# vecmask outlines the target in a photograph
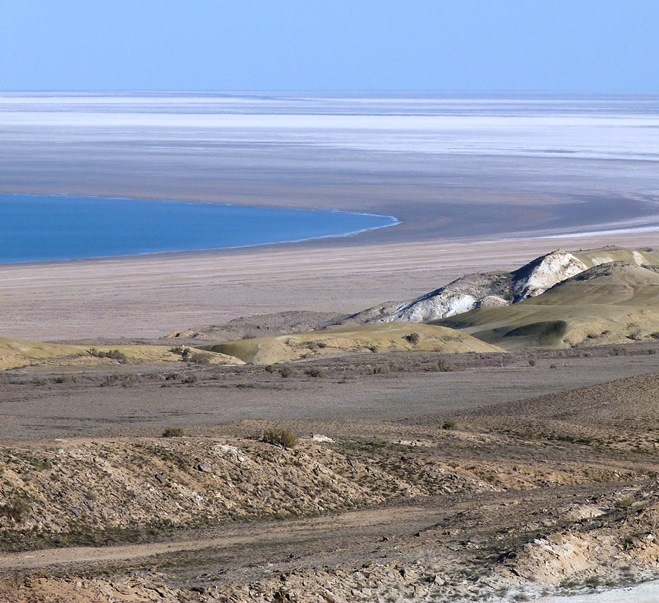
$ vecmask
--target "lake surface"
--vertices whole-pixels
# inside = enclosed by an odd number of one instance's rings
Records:
[[[236,205],[301,209],[335,209],[396,216],[403,224],[361,237],[359,241],[388,242],[537,236],[648,228],[659,231],[659,95],[440,95],[265,93],[245,94],[126,93],[122,94],[0,93],[0,193],[87,196],[220,202]]]
[[[240,247],[346,235],[394,225],[398,222],[392,217],[350,212],[285,210],[200,203],[58,196],[34,196],[0,195],[0,263],[36,262]]]

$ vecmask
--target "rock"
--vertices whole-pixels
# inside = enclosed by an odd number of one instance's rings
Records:
[[[159,483],[163,485],[167,483],[167,479],[162,474],[158,473],[156,473],[155,478]]]
[[[313,434],[311,439],[315,442],[322,443],[331,443],[335,441],[330,437],[323,435],[317,434]]]
[[[195,469],[201,472],[206,473],[212,473],[212,468],[209,464],[205,463],[199,463],[195,465]]]
[[[425,322],[449,317],[483,307],[507,306],[541,294],[555,285],[586,270],[586,264],[570,253],[558,249],[536,259],[512,272],[498,272],[469,274],[455,280],[442,287],[412,300],[366,310],[355,315],[351,319],[366,323],[389,322]]]

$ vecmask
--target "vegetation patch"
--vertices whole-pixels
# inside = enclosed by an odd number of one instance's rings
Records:
[[[262,438],[261,438],[263,442],[289,449],[295,447],[298,442],[298,438],[289,428],[269,428],[263,431]]]
[[[124,353],[117,349],[106,351],[99,350],[95,348],[90,348],[87,353],[91,356],[99,358],[107,358],[119,361],[120,362],[124,362],[127,360],[127,356]]]

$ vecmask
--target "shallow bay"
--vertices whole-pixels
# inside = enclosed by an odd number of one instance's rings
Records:
[[[169,252],[232,248],[346,235],[397,224],[393,217],[351,212],[286,210],[225,205],[168,201],[136,201],[128,199],[55,196],[27,196],[9,195],[0,197],[0,264],[96,258]]]

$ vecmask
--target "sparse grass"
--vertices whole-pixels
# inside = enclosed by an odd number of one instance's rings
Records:
[[[560,583],[560,588],[565,589],[572,589],[576,588],[579,584],[575,579],[567,578]]]
[[[628,508],[632,506],[635,501],[635,497],[631,495],[627,495],[615,501],[615,507],[621,509]]]
[[[163,430],[162,437],[168,438],[175,437],[181,437],[185,436],[185,432],[183,428],[179,427],[168,427]]]
[[[36,457],[32,455],[28,454],[17,454],[16,456],[33,467],[36,471],[43,471],[52,469],[52,464],[50,460],[46,458],[40,457]]]
[[[112,375],[107,375],[104,379],[99,382],[99,387],[109,387],[114,386],[131,387],[137,385],[138,379],[136,375],[129,374],[127,375],[118,375],[114,374]]]
[[[95,348],[91,348],[88,350],[88,354],[94,357],[103,358],[108,358],[116,360],[120,362],[124,362],[127,360],[127,356],[124,353],[117,349],[107,351],[101,351]]]
[[[262,441],[273,445],[280,446],[287,449],[294,448],[298,442],[298,438],[289,428],[269,428],[264,430],[262,436]]]

